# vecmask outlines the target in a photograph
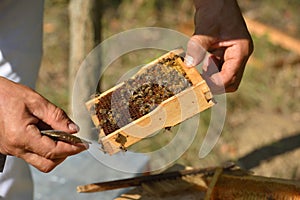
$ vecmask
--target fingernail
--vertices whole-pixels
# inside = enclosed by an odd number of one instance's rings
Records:
[[[70,123],[68,126],[68,128],[72,131],[80,132],[78,131],[80,130],[79,126],[74,123]]]
[[[192,67],[194,62],[194,61],[193,57],[192,57],[188,55],[186,55],[184,61],[184,62],[188,67]]]

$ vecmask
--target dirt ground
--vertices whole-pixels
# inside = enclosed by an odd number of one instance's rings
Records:
[[[230,142],[219,145],[218,150],[229,159],[235,160],[243,167],[254,172],[258,175],[278,177],[290,179],[300,179],[299,163],[298,159],[300,155],[300,148],[299,150],[300,139],[299,135],[300,125],[298,116],[291,117],[290,115],[276,115],[271,112],[262,112],[258,110],[254,110],[252,114],[247,117],[248,119],[244,119],[241,125],[231,132],[229,137],[233,137]],[[251,121],[248,117],[252,119]]]

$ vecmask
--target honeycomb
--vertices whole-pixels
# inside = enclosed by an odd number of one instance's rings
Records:
[[[125,81],[118,87],[102,96],[100,94],[97,102],[93,105],[93,109],[99,121],[99,125],[106,136],[134,121],[151,112],[164,101],[173,96],[192,86],[192,82],[187,76],[181,65],[182,61],[180,56],[171,53],[170,56],[161,59],[154,64],[142,69],[134,76]]]

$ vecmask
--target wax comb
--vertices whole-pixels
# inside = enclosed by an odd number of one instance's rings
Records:
[[[185,66],[183,59],[180,55],[184,54],[184,49],[176,49],[165,54],[144,66],[133,76],[101,94],[97,94],[90,100],[86,102],[86,106],[90,113],[93,123],[99,130],[99,141],[104,151],[110,154],[114,154],[121,150],[126,150],[126,148],[135,143],[161,129],[174,126],[202,111],[214,105],[213,97],[208,86],[199,73],[196,68],[189,68]]]

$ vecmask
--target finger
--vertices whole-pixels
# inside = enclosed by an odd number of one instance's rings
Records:
[[[205,37],[199,36],[200,35],[196,35],[191,37],[187,44],[187,49],[185,59],[185,63],[188,67],[192,67],[196,66],[202,62],[205,57],[207,52],[205,48],[206,44],[205,47],[203,44],[207,42]]]
[[[55,159],[62,158],[79,153],[87,149],[87,147],[83,144],[78,144],[74,145],[59,141],[57,142],[53,141],[53,140],[46,136],[42,136],[37,128],[33,125],[32,124],[31,129],[29,126],[27,136],[23,138],[24,141],[22,149],[26,149],[27,151],[35,153],[38,155],[48,159]]]
[[[222,78],[223,82],[225,86],[225,91],[228,92],[235,92],[238,88],[240,84],[244,72],[245,66],[245,64],[239,64],[240,62],[236,60],[229,60],[231,61],[224,62],[222,70],[220,73],[220,75]],[[235,68],[235,66],[240,66],[237,68]]]
[[[216,58],[212,55],[208,57],[207,62],[203,65],[202,76],[206,82],[210,89],[213,94],[220,94],[225,93],[225,86],[221,75],[219,71],[219,69],[220,67],[216,64],[215,59]]]
[[[220,72],[218,73],[206,73],[207,78],[215,86],[214,90],[216,89],[219,93],[223,91],[223,87],[225,87],[225,92],[233,92],[237,90],[240,84],[247,61],[251,53],[251,44],[249,47],[249,41],[245,40],[234,40],[230,41],[225,41],[217,43],[213,46],[216,50],[222,48],[224,49],[223,59],[216,59],[220,61],[215,63],[218,63]],[[220,85],[221,81],[223,86]]]
[[[205,59],[205,61],[202,66],[202,70],[206,75],[210,76],[221,71],[222,62],[219,61],[221,60],[219,60],[213,55],[209,55],[207,59]]]
[[[58,165],[63,162],[66,158],[54,159],[48,159],[38,155],[34,153],[28,152],[24,154],[20,157],[23,159],[28,163],[30,164],[42,172],[46,172],[45,173],[49,172],[55,168]]]
[[[234,59],[228,60],[224,62],[221,68],[221,71],[219,71],[219,67],[215,63],[211,57],[210,57],[207,65],[203,67],[203,71],[202,76],[205,79],[211,90],[214,94],[221,94],[227,92],[233,92],[237,90],[242,78],[244,67],[240,65],[238,61]]]
[[[220,74],[223,80],[226,90],[226,92],[233,92],[237,90],[240,84],[244,71],[247,61],[250,55],[251,49],[249,52],[249,45],[247,41],[245,40],[235,40],[237,41],[225,42],[219,43],[224,46],[228,46],[224,54],[224,62]]]
[[[76,144],[76,145],[65,143],[67,142],[58,141],[56,142],[46,136],[42,136],[40,140],[39,139],[40,144],[38,145],[34,144],[30,144],[28,149],[33,152],[48,159],[55,159],[62,158],[73,155],[77,154],[87,149],[87,147],[83,144]]]
[[[30,111],[36,117],[48,125],[53,129],[55,129],[65,131],[71,133],[75,133],[79,131],[79,127],[68,117],[64,111],[48,101],[44,98],[37,94],[36,93],[32,99],[35,99],[29,103],[28,102],[28,107]]]

